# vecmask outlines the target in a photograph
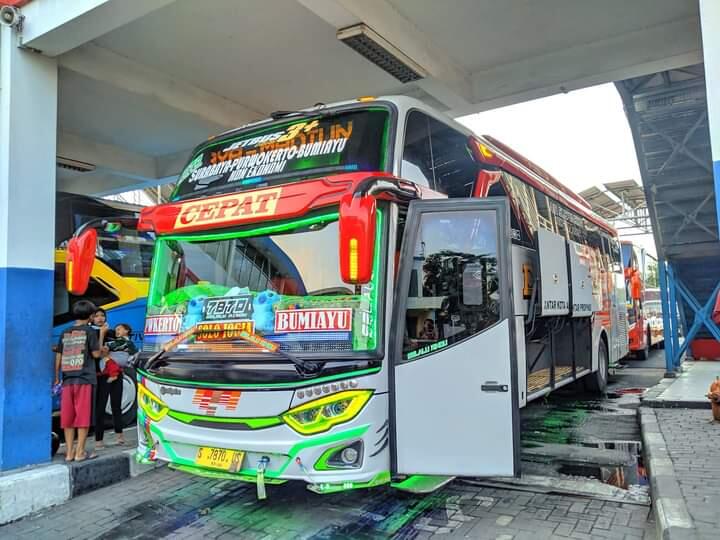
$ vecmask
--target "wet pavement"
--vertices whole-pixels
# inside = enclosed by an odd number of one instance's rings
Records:
[[[423,539],[428,537],[525,539],[560,538],[653,538],[655,534],[647,498],[647,488],[642,461],[638,459],[640,434],[635,414],[641,389],[654,385],[664,374],[663,351],[654,351],[647,361],[630,361],[614,376],[606,399],[589,399],[584,393],[567,388],[522,410],[523,478],[513,483],[459,479],[433,494],[418,497],[384,487],[323,496],[308,492],[302,484],[292,483],[268,487],[269,500],[257,502],[254,486],[236,482],[199,478],[162,468],[73,499],[65,504],[0,528],[1,538],[95,538],[118,539],[191,538],[302,538],[306,539],[375,538]]]

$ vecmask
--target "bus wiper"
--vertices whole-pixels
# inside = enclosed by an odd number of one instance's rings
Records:
[[[270,113],[270,117],[274,120],[278,120],[290,117],[299,117],[324,116],[328,114],[328,113],[321,110],[325,107],[325,103],[316,103],[313,109],[309,110],[280,110]]]
[[[160,351],[159,351],[148,359],[145,363],[143,367],[149,371],[153,365],[167,353],[181,343],[185,341],[197,332],[197,326],[193,326],[169,341],[163,344]]]
[[[321,363],[303,360],[290,353],[280,350],[279,344],[266,339],[256,334],[242,330],[238,335],[243,340],[279,355],[293,363],[297,367],[300,374],[308,377],[316,375],[322,368]],[[166,343],[162,346],[161,350],[152,356],[145,362],[144,369],[148,370],[168,352],[189,338],[196,333],[198,327],[194,326]]]
[[[293,363],[298,369],[301,375],[306,376],[312,376],[316,374],[321,370],[321,363],[303,360],[290,353],[281,350],[279,344],[255,334],[244,330],[239,333],[238,337],[252,344],[256,345],[281,356]]]

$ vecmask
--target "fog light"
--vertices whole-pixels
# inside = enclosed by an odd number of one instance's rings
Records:
[[[317,470],[329,470],[336,469],[359,468],[362,466],[363,458],[363,445],[362,441],[357,441],[345,447],[334,447],[326,450],[316,462],[314,468]]]
[[[341,459],[343,463],[347,465],[351,465],[355,463],[359,456],[358,450],[352,447],[348,447],[343,449],[341,453]]]

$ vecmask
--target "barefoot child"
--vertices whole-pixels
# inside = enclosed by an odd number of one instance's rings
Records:
[[[61,426],[64,430],[67,450],[66,461],[80,461],[97,457],[93,454],[89,455],[84,448],[89,427],[92,423],[93,388],[96,383],[96,367],[94,358],[100,358],[104,352],[99,341],[97,332],[88,325],[90,318],[97,308],[90,302],[82,300],[76,303],[72,309],[75,320],[74,325],[65,330],[60,337],[57,348],[55,368],[55,384],[59,383],[62,372]],[[73,446],[77,431],[77,447]]]
[[[114,428],[117,444],[121,445],[126,444],[122,430],[122,411],[121,407],[123,386],[121,362],[113,359],[123,357],[126,361],[128,357],[136,353],[137,349],[130,339],[132,329],[128,324],[122,323],[116,326],[114,333],[115,338],[107,343],[108,348],[110,352],[104,363],[99,379],[97,406],[99,411],[104,411],[107,403],[108,395],[110,399]],[[103,448],[104,430],[102,424],[98,423],[95,430],[96,448]]]

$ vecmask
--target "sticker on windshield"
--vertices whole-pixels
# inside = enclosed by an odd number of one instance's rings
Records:
[[[204,321],[219,321],[246,320],[251,318],[253,305],[253,295],[246,295],[232,296],[210,297],[205,300],[203,309]]]
[[[196,342],[222,341],[227,341],[243,339],[242,332],[254,333],[254,323],[250,320],[245,321],[227,322],[203,323],[197,325]]]
[[[280,310],[276,312],[275,319],[275,333],[304,332],[349,331],[352,329],[352,308],[342,308],[334,309],[330,308],[328,309],[308,309]]]
[[[189,182],[197,183],[200,188],[210,184],[209,180],[230,174],[226,182],[235,182],[243,179],[283,172],[289,163],[307,158],[342,154],[352,134],[353,128],[353,120],[340,121],[330,125],[321,125],[318,120],[300,122],[288,126],[285,130],[237,141],[220,150],[210,152],[207,166],[195,168],[189,175]]]
[[[173,314],[171,315],[148,316],[146,319],[144,333],[146,336],[167,335],[175,335],[179,333],[181,328],[182,316]]]

